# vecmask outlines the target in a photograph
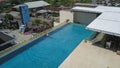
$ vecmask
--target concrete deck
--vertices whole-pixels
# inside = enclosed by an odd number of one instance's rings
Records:
[[[95,46],[94,46],[89,42],[85,43],[84,41],[82,42],[80,42],[82,43],[78,45],[78,46],[68,57],[59,67],[60,68],[120,68],[120,56],[115,53],[115,52],[102,48]]]
[[[20,43],[31,38],[32,37],[31,33],[30,35],[26,35],[19,33],[19,30],[15,30],[11,32],[10,35],[15,35],[16,37],[16,42],[19,43]]]
[[[10,32],[10,31],[9,30],[5,32],[9,32],[8,35],[12,36],[15,35],[16,41],[15,39],[16,43],[20,43],[26,41],[24,40],[28,40],[33,36],[31,34],[27,35],[25,35],[18,32],[21,30],[15,30]],[[54,26],[57,26],[61,23],[56,23],[55,21]],[[2,31],[4,32],[6,30]]]

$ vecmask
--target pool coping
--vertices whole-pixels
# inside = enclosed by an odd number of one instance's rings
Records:
[[[19,46],[13,50],[10,51],[1,56],[0,57],[0,65],[4,63],[10,59],[23,52],[33,46],[34,45],[31,45],[37,43],[34,41],[40,40],[41,41],[45,39],[46,37],[44,33],[43,35],[41,35],[38,37],[32,40],[31,40],[28,42],[20,46]],[[53,29],[50,31],[48,31],[49,34],[53,34],[59,30],[60,30],[69,24],[71,23],[66,23],[58,27]],[[33,43],[33,42],[34,42],[35,43]]]

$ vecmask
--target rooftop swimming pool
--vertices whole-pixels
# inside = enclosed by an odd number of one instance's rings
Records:
[[[42,40],[35,40],[38,42],[32,42],[33,44],[33,46],[31,47],[19,54],[2,64],[1,63],[0,68],[57,68],[69,55],[78,45],[83,39],[86,39],[91,36],[94,32],[89,30],[87,30],[84,28],[86,27],[78,24],[72,23],[67,25],[63,27],[61,27],[61,28],[51,32],[48,37],[44,37],[44,39]]]

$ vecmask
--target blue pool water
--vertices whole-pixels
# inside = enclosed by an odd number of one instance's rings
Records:
[[[78,24],[73,23],[71,24],[70,24],[66,26],[52,34],[48,37],[41,41],[37,41],[37,43],[36,43],[30,48],[19,54],[13,58],[4,63],[5,64],[0,65],[0,68],[57,68],[68,56],[77,46],[82,40],[87,38],[91,36],[94,32],[89,30],[87,30],[86,31],[85,26],[78,25]]]

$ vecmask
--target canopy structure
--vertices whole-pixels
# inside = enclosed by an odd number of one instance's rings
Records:
[[[44,1],[33,1],[35,2],[31,2],[23,3],[29,6],[27,7],[30,8],[35,8],[48,6],[51,5]],[[12,8],[20,9],[19,8],[22,4],[18,5],[17,5]]]
[[[98,10],[94,8],[84,7],[76,7],[72,8],[72,12],[73,11],[77,12],[75,11],[80,12],[78,11],[82,12],[86,12],[97,13],[102,13],[103,11]]]
[[[20,9],[18,8],[24,4],[19,4],[21,5],[17,5],[12,8],[18,9]]]
[[[20,18],[20,15],[19,17],[20,13],[15,11],[11,11],[11,12],[8,13],[10,14],[15,18]]]
[[[44,1],[35,1],[33,2],[28,2],[24,4],[28,5],[28,8],[35,8],[48,6],[51,5]]]
[[[81,7],[78,6],[74,7],[70,10],[75,11],[90,12],[97,13],[112,12],[120,12],[120,8],[119,7],[115,7],[105,6],[98,6],[94,8],[86,7]]]
[[[118,36],[120,36],[120,21],[119,17],[120,19],[120,14],[119,13],[115,13],[107,12],[108,13],[104,13],[100,15],[100,16],[87,26],[87,28],[98,32],[102,32],[108,34]]]
[[[88,8],[82,7],[84,8],[79,7],[78,9],[78,6],[76,10],[76,8],[71,9],[74,11],[76,11],[77,9],[77,11],[92,12],[96,13],[96,12],[100,13],[98,12],[102,13],[85,28],[99,32],[101,32],[107,34],[118,36],[120,37],[120,18],[119,20],[120,16],[120,8],[118,7],[111,7],[107,6],[109,7],[105,6],[99,6],[95,8]]]
[[[37,11],[37,13],[42,13],[40,14],[44,13],[47,13],[47,10],[41,10]]]

